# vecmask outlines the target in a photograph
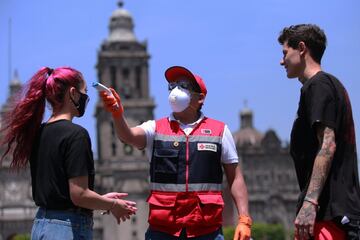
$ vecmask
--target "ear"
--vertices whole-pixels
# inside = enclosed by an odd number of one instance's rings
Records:
[[[298,49],[300,53],[301,56],[304,56],[307,51],[307,47],[305,43],[306,42],[300,41],[298,45]]]
[[[205,94],[201,93],[200,92],[198,96],[199,96],[198,102],[199,100],[199,103],[203,104],[205,100],[205,96],[206,98]]]
[[[76,88],[71,86],[69,89],[69,95],[72,99],[76,99],[77,91],[78,90],[74,89]]]

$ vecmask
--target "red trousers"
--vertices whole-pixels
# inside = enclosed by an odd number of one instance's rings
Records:
[[[346,238],[345,232],[334,223],[335,222],[329,221],[321,221],[315,223],[314,232],[314,239],[317,240],[345,240]]]

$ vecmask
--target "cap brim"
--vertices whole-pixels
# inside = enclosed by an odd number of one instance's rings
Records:
[[[165,77],[168,82],[171,82],[176,81],[182,78],[185,78],[195,82],[196,84],[196,80],[195,77],[191,71],[183,67],[179,66],[175,66],[168,68],[165,72]]]

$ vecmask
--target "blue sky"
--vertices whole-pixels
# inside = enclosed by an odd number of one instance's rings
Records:
[[[161,0],[127,0],[124,6],[133,16],[136,36],[141,41],[147,40],[150,56],[150,92],[156,103],[155,118],[167,115],[170,111],[167,100],[167,86],[163,74],[168,67],[174,65],[183,65],[202,76],[208,86],[208,95],[203,109],[208,116],[225,121],[233,132],[240,128],[239,112],[244,106],[243,101],[248,100],[248,107],[254,111],[254,124],[262,133],[270,128],[274,129],[282,140],[287,141],[296,112],[301,84],[295,79],[287,79],[284,69],[278,64],[282,56],[281,47],[277,42],[278,34],[283,27],[293,24],[304,23],[316,23],[325,30],[328,38],[328,46],[323,59],[323,69],[337,76],[348,90],[352,103],[358,142],[359,138],[360,110],[359,77],[356,73],[360,66],[360,2],[356,0],[330,1],[314,1],[306,0],[293,2],[283,0],[249,1]],[[5,102],[8,91],[8,21],[12,18],[12,70],[17,69],[21,79],[24,83],[42,66],[56,67],[66,65],[71,66],[81,71],[89,84],[97,80],[96,73],[97,52],[103,40],[107,38],[109,19],[112,13],[117,7],[116,0],[99,1],[69,0],[54,1],[42,0],[23,1],[17,0],[0,0],[0,104]],[[96,91],[89,87],[90,103],[84,118],[74,120],[88,129],[93,142],[93,150],[96,151],[96,138],[94,112],[97,95]]]

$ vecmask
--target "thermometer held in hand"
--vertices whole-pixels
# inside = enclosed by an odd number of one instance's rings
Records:
[[[94,82],[93,81],[92,86],[95,88],[99,91],[106,91],[109,96],[113,96],[113,95],[110,89],[102,84],[98,82]],[[118,103],[116,103],[115,108],[118,108],[119,107]]]

